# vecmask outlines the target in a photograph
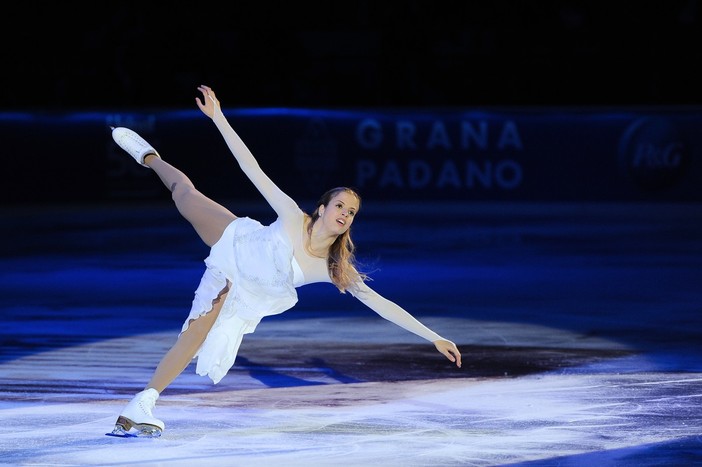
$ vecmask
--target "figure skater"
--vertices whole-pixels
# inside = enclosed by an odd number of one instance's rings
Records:
[[[446,358],[461,367],[461,355],[455,344],[426,327],[401,307],[372,290],[366,283],[368,277],[357,269],[350,229],[361,206],[360,195],[348,187],[332,188],[321,196],[312,215],[306,213],[265,174],[251,152],[228,122],[212,89],[207,86],[198,86],[201,97],[194,98],[201,111],[214,122],[243,171],[278,216],[268,227],[249,217],[239,217],[199,192],[185,174],[164,160],[156,150],[134,131],[121,127],[111,129],[114,141],[144,167],[152,169],[170,191],[176,207],[210,249],[209,255],[205,260],[206,269],[195,292],[190,312],[175,343],[161,360],[144,390],[135,395],[118,417],[112,435],[160,437],[165,425],[151,413],[160,394],[197,357],[197,375],[209,376],[216,385],[233,365],[244,334],[252,333],[263,317],[282,313],[297,303],[296,287],[319,282],[331,283],[342,293],[348,292],[382,317],[432,343]]]

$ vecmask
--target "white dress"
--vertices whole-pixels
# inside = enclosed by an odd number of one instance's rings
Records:
[[[211,310],[213,302],[230,281],[230,288],[217,319],[195,357],[197,361],[196,371],[198,375],[210,377],[215,384],[219,382],[233,365],[244,334],[252,333],[263,317],[281,313],[293,307],[298,301],[295,287],[304,284],[304,275],[294,258],[292,244],[282,227],[280,218],[268,226],[248,217],[240,217],[233,221],[225,230],[221,238],[211,248],[209,256],[205,260],[206,270],[195,293],[190,313],[182,327],[181,333],[187,329],[191,321]]]

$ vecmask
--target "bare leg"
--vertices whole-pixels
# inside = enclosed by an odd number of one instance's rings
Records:
[[[196,189],[188,177],[181,171],[160,158],[149,154],[145,159],[145,163],[156,173],[164,184],[171,192],[177,208],[184,218],[190,222],[205,244],[211,247],[218,241],[227,226],[238,217],[227,209],[205,196]]]
[[[196,189],[190,179],[181,171],[159,157],[146,156],[145,163],[155,172],[170,191],[177,208],[183,217],[190,222],[205,244],[211,246],[218,241],[227,226],[237,217],[227,209],[205,196]],[[160,393],[188,366],[207,336],[218,316],[229,288],[229,283],[215,300],[210,311],[191,322],[187,330],[181,334],[176,342],[161,360],[146,388],[155,388]]]
[[[179,336],[176,342],[161,360],[145,389],[134,396],[120,414],[112,433],[116,435],[124,435],[134,428],[142,435],[153,437],[159,437],[164,428],[164,423],[153,416],[152,411],[160,393],[187,367],[207,337],[219,314],[231,284],[228,281],[226,286],[213,301],[211,310],[191,321],[188,329]],[[143,162],[155,172],[170,191],[177,208],[184,218],[190,222],[205,244],[211,247],[220,239],[225,229],[237,217],[227,209],[200,193],[185,174],[160,158],[153,154],[144,156]],[[143,146],[133,136],[127,135],[131,139],[128,145],[121,145],[132,157],[139,149],[131,146],[136,142]]]
[[[133,428],[137,430],[137,436],[159,437],[165,426],[163,422],[153,416],[152,411],[160,393],[183,371],[192,360],[195,354],[205,340],[220,312],[229,289],[230,283],[228,284],[213,301],[213,308],[205,314],[190,322],[188,329],[180,335],[173,347],[168,351],[159,364],[150,381],[143,391],[137,393],[120,414],[111,433],[118,436],[126,436]]]
[[[212,310],[192,321],[187,330],[182,333],[176,342],[166,354],[157,367],[151,379],[145,388],[154,388],[160,393],[189,365],[197,351],[203,343],[218,316],[229,289],[229,284],[213,302],[213,306]]]

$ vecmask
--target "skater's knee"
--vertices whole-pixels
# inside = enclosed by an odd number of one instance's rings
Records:
[[[191,184],[182,182],[175,182],[170,186],[171,195],[172,199],[178,204],[185,203],[190,198],[194,197],[198,192]]]

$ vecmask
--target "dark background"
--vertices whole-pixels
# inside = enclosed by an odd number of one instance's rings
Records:
[[[656,1],[362,1],[346,2],[229,2],[221,4],[186,2],[19,2],[4,7],[0,16],[3,66],[0,90],[1,205],[166,198],[168,193],[114,146],[109,134],[109,126],[131,126],[188,173],[209,196],[260,199],[248,183],[230,183],[240,174],[218,135],[194,105],[198,84],[212,85],[231,121],[269,173],[295,197],[318,197],[319,186],[329,183],[356,186],[359,160],[372,160],[380,181],[397,160],[402,184],[357,186],[372,199],[410,199],[536,201],[624,201],[685,202],[700,201],[702,96],[700,0]],[[393,122],[400,118],[416,125],[419,150],[406,152],[390,144],[372,152],[360,150],[354,135],[360,112],[386,120],[385,141],[393,142]],[[501,160],[512,157],[524,169],[524,183],[514,190],[468,184],[466,166],[475,162],[482,169]],[[447,162],[455,165],[460,187],[440,190],[433,184],[409,190],[409,164],[414,160],[433,165],[432,184]],[[486,123],[490,120],[491,146],[485,149],[459,149],[459,122]],[[494,139],[507,119],[516,121],[524,139],[524,150],[515,155],[500,152]],[[456,150],[427,149],[428,133],[435,123],[444,124]],[[683,148],[681,160],[664,158],[670,147]],[[639,122],[648,122],[632,141],[628,134]],[[649,158],[637,159],[641,147],[650,152]],[[327,127],[311,125],[319,117]]]
[[[411,1],[295,2],[270,1],[210,3],[178,2],[74,2],[21,2],[3,8],[3,68],[0,104],[4,110],[40,110],[154,108],[192,108],[197,84],[211,84],[228,106],[354,107],[557,106],[679,106],[702,104],[700,61],[700,4],[699,0],[665,1]]]

